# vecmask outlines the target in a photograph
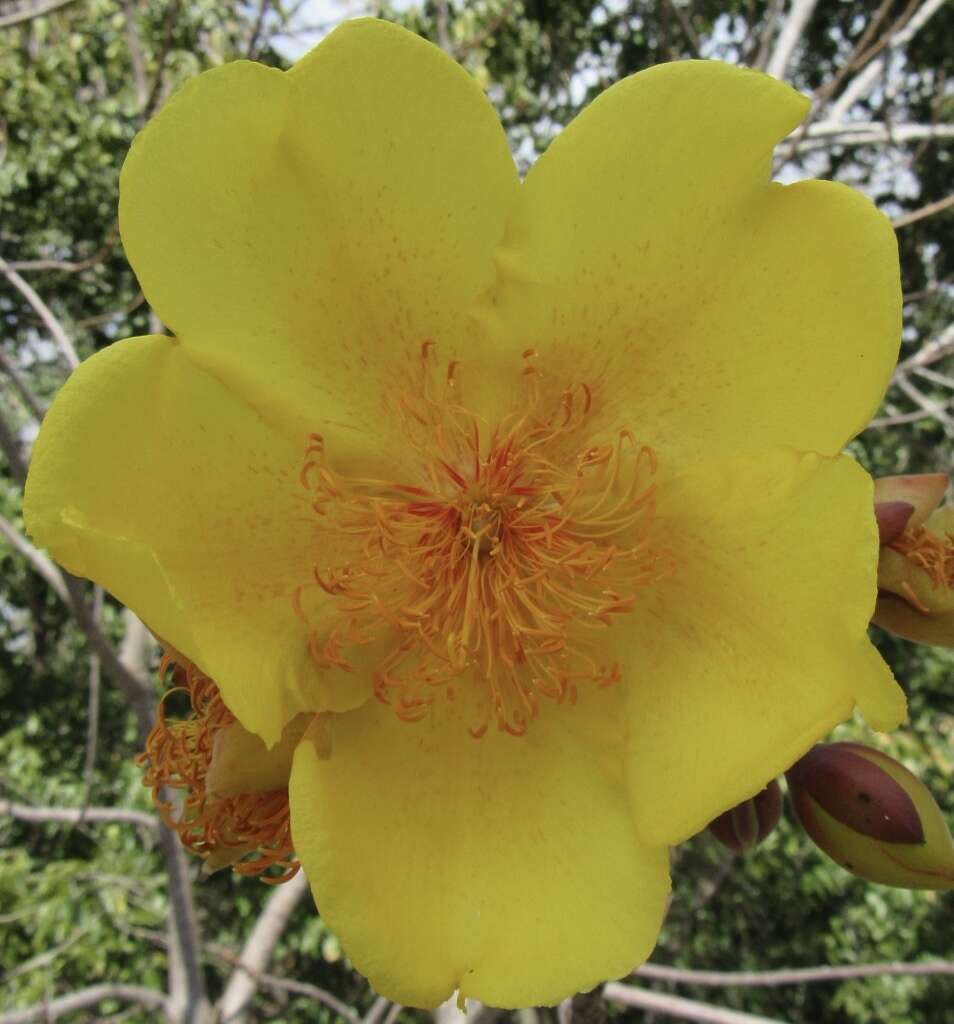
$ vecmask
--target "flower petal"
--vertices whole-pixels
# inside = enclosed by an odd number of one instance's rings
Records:
[[[786,187],[769,183],[771,149],[804,117],[808,101],[787,86],[759,73],[714,62],[692,61],[658,66],[611,87],[571,124],[530,171],[500,256],[503,283],[493,295],[495,331],[516,331],[560,372],[586,381],[630,426],[664,456],[674,452],[691,461],[781,444],[834,455],[865,424],[882,396],[895,361],[900,337],[900,290],[896,243],[889,223],[866,199],[846,187],[821,181]]]
[[[122,171],[120,217],[124,245],[148,298],[191,356],[256,406],[267,419],[303,438],[311,430],[374,439],[384,397],[394,393],[396,369],[429,338],[448,343],[447,353],[473,330],[464,311],[494,280],[494,251],[519,182],[500,123],[476,82],[435,46],[392,24],[365,18],[342,25],[287,74],[249,62],[234,62],[188,81],[137,138]]]
[[[615,636],[631,730],[630,786],[640,835],[649,842],[678,842],[697,831],[721,811],[753,795],[850,713],[855,702],[874,728],[891,729],[905,717],[905,698],[865,635],[876,594],[877,533],[872,512],[871,479],[847,457],[827,458],[780,450],[769,454],[708,463],[660,486],[656,531],[659,544],[668,546],[678,564],[673,576],[647,591],[646,602],[632,614],[633,626]]]
[[[381,994],[407,1005],[435,1006],[455,990],[499,1007],[547,1004],[630,970],[652,950],[664,911],[668,889],[667,849],[645,847],[635,839],[619,764],[606,764],[611,735],[618,727],[609,713],[615,704],[605,692],[585,706],[545,709],[524,738],[494,732],[474,741],[448,704],[436,705],[427,719],[412,726],[398,721],[391,710],[373,701],[357,711],[331,717],[331,734],[312,744],[308,733],[296,752],[289,792],[293,839],[324,919],[340,936],[348,956]],[[586,716],[603,741],[598,747],[585,741],[575,719]]]
[[[217,379],[194,366],[174,339],[155,335],[118,342],[86,361],[70,378],[48,412],[34,452],[23,510],[29,531],[68,571],[96,580],[136,611],[157,635],[188,656],[218,683],[226,702],[243,724],[270,743],[278,740],[284,723],[299,711],[351,707],[365,699],[371,684],[361,676],[319,675],[307,650],[307,629],[293,611],[294,588],[309,581],[316,544],[314,527],[298,477],[302,449],[271,429]]]

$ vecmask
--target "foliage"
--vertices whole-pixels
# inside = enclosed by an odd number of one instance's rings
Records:
[[[119,167],[135,132],[181,81],[203,69],[246,54],[281,67],[296,46],[294,7],[223,0],[82,0],[0,30],[0,257],[18,265],[85,355],[123,336],[150,330],[150,314],[122,252],[115,226]],[[617,78],[662,60],[709,55],[752,63],[777,40],[780,5],[762,0],[592,1],[588,0],[462,0],[380,10],[440,44],[476,74],[498,108],[522,167],[526,168],[577,110]],[[675,852],[675,900],[654,961],[687,967],[731,970],[954,957],[954,922],[948,898],[865,885],[821,858],[788,817],[758,852],[742,863],[703,834]],[[0,985],[3,1009],[28,1006],[101,980],[164,987],[166,971],[167,881],[154,833],[130,824],[39,825],[0,815]],[[67,807],[90,805],[150,809],[131,759],[137,750],[137,725],[123,694],[107,683],[98,712],[99,736],[93,773],[85,776],[91,658],[83,635],[63,602],[14,547],[0,538],[0,795],[14,802]],[[953,993],[949,978],[891,978],[777,988],[680,988],[678,994],[793,1022],[938,1022],[945,1020]],[[836,145],[790,156],[782,174],[828,176],[860,185],[895,218],[946,198],[951,176],[950,136],[894,145]],[[910,694],[911,724],[886,747],[920,774],[942,806],[954,814],[954,655],[878,635],[877,643]],[[890,48],[883,78],[851,108],[852,121],[919,125],[949,125],[954,101],[943,83],[951,74],[954,9],[948,4],[899,53]],[[942,406],[939,416],[905,390],[892,389],[880,417],[898,421],[862,433],[851,450],[875,474],[947,469],[954,429],[943,408],[951,397],[950,356],[929,364],[934,376],[912,378],[926,402]],[[904,360],[941,336],[954,312],[951,259],[954,218],[951,208],[898,229],[906,302]],[[845,61],[880,10],[874,44],[917,5],[848,0],[818,5],[789,64],[789,79],[803,91],[823,90],[844,71],[839,89],[863,70]],[[195,884],[209,996],[215,1000],[270,891],[224,872]],[[306,901],[301,902],[274,953],[271,973],[320,985],[363,1013],[375,998]],[[23,294],[0,277],[1,354],[41,404],[47,402],[66,375],[61,355]],[[330,1021],[335,1013],[302,996],[263,987],[256,997],[257,1019],[287,1022]],[[0,374],[3,418],[25,454],[37,425],[9,375]],[[19,530],[19,487],[8,457],[0,481],[0,513]],[[106,599],[103,628],[118,644],[124,631],[121,609]],[[133,1007],[126,1020],[150,1022],[155,1011]],[[852,725],[843,736],[873,739]]]

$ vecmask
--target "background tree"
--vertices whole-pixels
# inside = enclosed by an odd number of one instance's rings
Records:
[[[158,328],[120,247],[116,223],[118,170],[134,134],[185,78],[230,59],[248,56],[283,68],[346,13],[329,3],[216,0],[17,0],[0,4],[0,556],[0,1024],[29,1020],[346,1021],[382,1024],[427,1017],[380,1000],[354,971],[313,909],[301,878],[276,890],[223,872],[203,880],[155,816],[132,761],[153,713],[157,651],[140,622],[101,591],[64,574],[26,540],[20,517],[21,486],[42,412],[77,361],[118,338]],[[824,176],[859,186],[896,222],[905,290],[904,347],[884,408],[851,450],[875,474],[949,469],[954,435],[954,280],[951,267],[954,7],[939,0],[820,3],[809,0],[479,0],[373,8],[434,41],[477,76],[499,111],[523,170],[577,111],[612,81],[659,61],[711,56],[767,69],[815,98],[810,121],[779,147],[776,171],[781,180]],[[758,852],[743,862],[703,834],[674,852],[674,903],[652,962],[631,985],[606,987],[609,1011],[634,1018],[719,1019],[708,1003],[782,1022],[945,1022],[954,996],[954,920],[948,898],[866,885],[823,859],[787,819]],[[954,812],[954,655],[878,635],[877,642],[909,692],[912,723],[886,747],[921,775],[947,812]],[[885,963],[872,977],[773,978],[772,969]],[[578,1001],[560,1014],[602,1013],[603,1001]],[[554,1017],[551,1010],[515,1014],[526,1024]],[[873,738],[852,724],[840,736]],[[756,977],[725,979],[725,972],[755,971]],[[457,1011],[444,1007],[435,1015],[445,1023]]]

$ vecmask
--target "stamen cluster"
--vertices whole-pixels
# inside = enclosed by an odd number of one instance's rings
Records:
[[[600,632],[636,605],[636,591],[672,571],[668,558],[650,548],[647,536],[654,512],[655,455],[626,429],[600,444],[583,433],[594,404],[591,389],[585,384],[561,392],[548,406],[532,349],[524,353],[528,398],[523,408],[490,427],[457,399],[456,364],[449,364],[443,385],[435,385],[429,342],[423,346],[421,390],[400,401],[401,426],[419,468],[414,483],[349,477],[331,466],[321,435],[311,435],[301,476],[324,535],[321,547],[336,559],[314,566],[313,583],[299,589],[295,604],[305,618],[303,594],[316,586],[336,601],[334,626],[311,631],[311,651],[318,664],[349,669],[348,651],[388,636],[394,643],[374,672],[375,695],[405,721],[421,720],[439,696],[454,700],[462,683],[479,688],[478,717],[469,730],[477,738],[490,726],[521,736],[538,712],[540,699],[575,702],[580,683],[606,687],[620,680],[619,664],[603,659]]]
[[[203,857],[211,870],[226,866],[243,875],[259,875],[268,885],[286,882],[300,869],[291,844],[287,790],[222,796],[208,792],[207,779],[217,733],[236,720],[223,701],[215,683],[192,664],[167,653],[160,664],[160,676],[172,669],[173,684],[158,705],[156,721],[136,762],[145,768],[143,783],[151,787],[153,799],[166,825],[177,833],[184,846]],[[191,713],[181,720],[167,718],[165,701],[176,692],[188,695]],[[184,797],[176,811],[168,799],[168,790],[182,790]]]

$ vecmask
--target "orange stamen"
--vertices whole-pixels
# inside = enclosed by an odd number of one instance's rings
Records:
[[[349,477],[336,471],[325,459],[324,445],[308,444],[302,480],[315,505],[328,514],[318,528],[331,534],[326,548],[336,561],[314,567],[314,584],[336,601],[338,616],[330,630],[313,631],[310,649],[318,664],[348,668],[348,649],[388,635],[395,641],[374,672],[374,694],[406,722],[426,717],[440,690],[451,700],[453,683],[466,675],[482,692],[483,717],[469,731],[479,739],[492,721],[500,731],[522,736],[538,713],[540,699],[575,702],[578,685],[609,686],[621,680],[620,667],[601,658],[598,631],[635,610],[638,592],[672,573],[672,560],[647,541],[655,509],[655,453],[622,428],[611,442],[591,443],[584,431],[595,405],[595,392],[587,383],[565,389],[549,405],[541,393],[543,374],[529,365],[527,402],[493,428],[459,404],[455,379],[460,364],[452,362],[442,380],[432,372],[433,341],[421,347],[422,373],[420,391],[397,401],[402,431],[419,463],[419,479],[412,483]],[[299,588],[294,600],[297,613],[306,620]],[[528,348],[524,361],[538,356]]]
[[[910,561],[926,572],[936,587],[949,589],[954,587],[954,534],[939,535],[921,527],[907,529],[895,540],[889,546],[903,555]]]
[[[167,653],[160,662],[160,677],[172,669],[173,686],[164,694],[158,706],[156,721],[136,762],[145,768],[143,783],[151,787],[154,801],[166,825],[175,831],[187,849],[222,866],[228,864],[240,875],[258,875],[267,884],[279,884],[292,878],[300,868],[291,844],[287,790],[222,797],[207,792],[206,778],[212,758],[215,734],[236,720],[223,702],[216,684],[193,664]],[[174,692],[186,692],[190,702],[190,716],[180,720],[170,720],[166,713],[166,699]],[[177,813],[163,795],[163,789],[181,790],[184,796]]]

